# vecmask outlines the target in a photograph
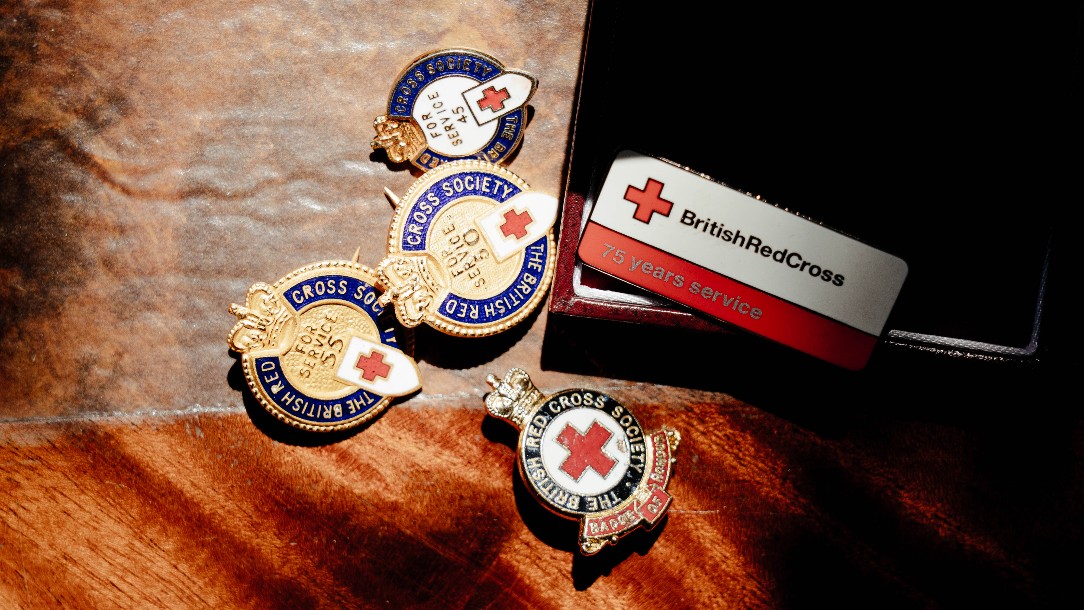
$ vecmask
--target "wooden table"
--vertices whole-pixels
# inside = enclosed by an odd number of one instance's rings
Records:
[[[1084,428],[1079,410],[1058,387],[1068,368],[1045,366],[1036,370],[882,357],[856,376],[782,352],[760,351],[699,335],[552,316],[545,306],[515,330],[486,339],[459,339],[421,328],[415,338],[424,388],[348,434],[313,434],[283,428],[254,401],[225,338],[235,319],[226,311],[254,282],[271,282],[306,263],[358,255],[368,265],[381,260],[392,212],[382,189],[403,193],[417,175],[370,148],[373,126],[401,69],[426,51],[455,46],[478,48],[539,79],[522,148],[507,165],[539,191],[562,193],[588,0],[466,3],[166,2],[144,4],[10,2],[1,8],[0,259],[0,608],[683,607],[1039,607],[1076,589],[1084,498]],[[543,392],[590,386],[620,399],[649,427],[670,426],[682,432],[669,515],[655,530],[639,532],[591,557],[576,551],[576,522],[556,518],[531,499],[515,470],[516,431],[485,412],[486,376],[523,366]]]

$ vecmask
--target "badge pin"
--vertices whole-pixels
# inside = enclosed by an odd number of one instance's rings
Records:
[[[641,526],[650,530],[662,519],[672,502],[667,490],[681,436],[677,431],[664,428],[652,433],[645,432],[631,411],[610,396],[589,389],[567,389],[550,396],[543,396],[523,369],[512,368],[501,381],[491,374],[487,381],[495,390],[485,396],[485,403],[490,414],[514,424],[520,431],[517,453],[520,474],[535,497],[551,511],[563,517],[580,520],[579,544],[582,552],[589,556]]]
[[[556,197],[532,191],[522,179],[503,167],[482,160],[460,160],[443,164],[418,178],[401,199],[388,192],[396,208],[390,229],[387,256],[376,268],[379,285],[385,292],[380,298],[380,305],[394,304],[397,317],[405,327],[414,327],[424,323],[454,336],[475,337],[491,335],[510,328],[530,314],[543,299],[552,278],[555,261],[553,229],[558,207]]]
[[[507,69],[493,57],[472,49],[449,49],[429,53],[414,60],[399,76],[391,93],[386,114],[377,117],[374,122],[376,134],[371,143],[373,150],[383,148],[393,163],[408,161],[425,170],[456,159],[476,158],[499,164],[519,146],[527,120],[527,104],[537,86],[537,80],[527,72]]]
[[[374,417],[396,397],[409,394],[421,388],[419,369],[413,359],[399,348],[393,328],[380,303],[373,270],[352,261],[324,261],[299,268],[271,285],[258,282],[249,288],[245,305],[232,304],[228,310],[239,319],[228,335],[229,347],[240,354],[248,386],[264,408],[281,421],[302,429],[317,431],[333,431],[353,427]]]

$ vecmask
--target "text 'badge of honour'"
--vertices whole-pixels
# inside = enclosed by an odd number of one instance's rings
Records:
[[[374,122],[376,134],[371,143],[373,150],[383,148],[393,163],[408,161],[424,170],[458,159],[477,158],[500,164],[520,145],[527,121],[527,104],[537,87],[537,80],[525,72],[507,69],[493,57],[472,49],[447,49],[426,54],[414,60],[399,76],[391,93],[386,114],[377,117]]]
[[[232,304],[228,310],[238,318],[228,337],[229,347],[240,354],[248,386],[264,408],[282,422],[311,431],[335,431],[353,427],[379,414],[393,398],[409,394],[421,388],[419,369],[413,359],[399,348],[391,319],[383,315],[373,271],[353,261],[324,261],[299,268],[271,285],[256,283],[249,289],[245,305]]]
[[[653,433],[645,432],[631,411],[609,396],[588,389],[567,389],[547,397],[542,395],[522,369],[512,368],[501,381],[491,374],[486,381],[495,389],[485,397],[485,404],[492,415],[510,422],[519,429],[518,462],[520,474],[535,497],[552,512],[567,518],[580,519],[579,545],[583,554],[591,555],[639,527],[652,528],[661,520],[670,506],[671,498],[666,489],[670,480],[680,436],[677,431],[663,428]]]
[[[444,164],[419,176],[401,199],[386,190],[396,209],[390,228],[387,255],[376,268],[380,288],[386,292],[380,297],[380,305],[394,304],[398,320],[409,329],[423,322],[447,334],[464,337],[481,337],[501,332],[519,323],[534,310],[543,299],[551,281],[555,263],[555,240],[552,234],[558,207],[556,197],[531,190],[522,179],[503,167],[482,160],[460,160]]]

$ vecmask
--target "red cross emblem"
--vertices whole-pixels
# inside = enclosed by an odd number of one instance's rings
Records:
[[[513,236],[518,239],[524,238],[527,234],[526,227],[534,220],[528,211],[516,212],[513,210],[508,210],[504,215],[505,222],[500,227],[501,231],[506,237]]]
[[[569,451],[569,455],[559,468],[578,481],[589,466],[605,478],[616,464],[616,460],[607,455],[602,449],[605,444],[612,436],[612,432],[600,425],[597,421],[593,421],[586,433],[582,434],[569,423],[555,439]]]
[[[373,349],[369,355],[359,355],[355,368],[359,369],[363,378],[368,381],[373,381],[378,377],[387,378],[391,366],[383,362],[384,354]]]
[[[661,198],[661,191],[664,184],[649,177],[646,184],[642,190],[629,185],[624,196],[625,200],[635,203],[637,207],[633,217],[645,223],[649,223],[654,212],[668,217],[673,206],[672,202]]]
[[[488,109],[495,112],[503,109],[505,100],[509,99],[511,96],[506,88],[502,88],[499,92],[492,85],[483,91],[483,97],[478,102],[480,109]]]

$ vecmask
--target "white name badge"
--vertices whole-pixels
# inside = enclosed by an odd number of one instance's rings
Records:
[[[626,150],[617,154],[592,209],[577,252],[586,265],[741,328],[851,370],[866,366],[906,278],[907,266],[904,260],[672,163]]]

